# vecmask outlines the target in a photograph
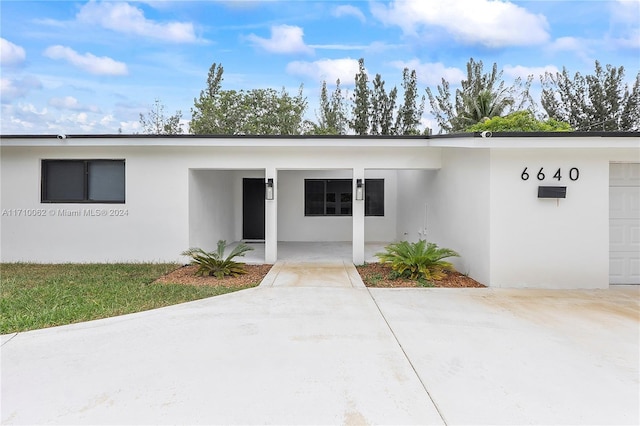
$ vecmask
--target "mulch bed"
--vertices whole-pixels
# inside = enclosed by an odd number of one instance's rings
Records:
[[[227,277],[220,279],[213,276],[196,276],[195,273],[198,267],[194,265],[183,266],[159,278],[155,283],[165,283],[204,286],[244,287],[248,287],[258,285],[270,270],[272,265],[267,264],[263,265],[245,265],[246,274],[240,275],[236,277]]]
[[[193,265],[182,266],[154,281],[159,283],[183,284],[187,285],[237,287],[241,288],[254,286],[260,284],[273,265],[245,265],[246,274],[235,277],[226,277],[222,279],[208,276],[204,277],[196,276],[197,266]],[[392,271],[389,266],[377,263],[368,263],[356,267],[366,287],[391,288],[424,287],[420,282],[402,278],[393,279],[389,277]],[[485,286],[469,277],[457,272],[450,272],[443,279],[433,283],[433,287],[464,288],[484,288]]]
[[[421,287],[425,286],[417,281],[401,278],[391,279],[392,274],[392,270],[390,266],[378,263],[369,263],[356,267],[363,281],[367,287],[386,288]],[[449,272],[443,279],[433,282],[431,287],[458,288],[485,288],[486,286],[478,282],[473,279],[458,272]]]

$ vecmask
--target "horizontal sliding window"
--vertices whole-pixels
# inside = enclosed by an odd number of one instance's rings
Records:
[[[42,176],[41,199],[42,203],[125,203],[125,160],[42,160]]]
[[[352,179],[305,179],[305,216],[351,216],[353,199],[352,183]],[[384,179],[367,179],[365,182],[365,216],[384,216]]]

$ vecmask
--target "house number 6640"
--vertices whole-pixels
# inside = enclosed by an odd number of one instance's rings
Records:
[[[574,167],[569,170],[569,179],[572,181],[578,181],[580,172],[578,168]],[[539,181],[545,180],[546,175],[542,166],[537,173],[536,176]],[[528,172],[528,167],[525,167],[521,175],[521,179],[524,181],[528,180],[530,176]],[[562,175],[561,168],[558,168],[553,176],[554,179],[561,181],[562,179]]]

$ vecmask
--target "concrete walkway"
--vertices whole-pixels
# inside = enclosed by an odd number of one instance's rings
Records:
[[[130,315],[2,337],[2,389],[0,421],[4,424],[508,424],[639,424],[639,290],[578,291],[463,289],[366,289],[351,264],[335,262],[310,274],[310,265],[277,263],[260,287],[212,298]]]

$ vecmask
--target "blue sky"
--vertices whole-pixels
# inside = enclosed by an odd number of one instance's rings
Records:
[[[169,115],[180,109],[187,123],[194,99],[205,86],[208,69],[214,61],[224,66],[223,89],[283,88],[295,93],[301,83],[309,103],[308,117],[314,120],[322,79],[331,84],[339,77],[345,89],[352,89],[358,58],[363,57],[371,78],[379,72],[388,86],[399,85],[404,66],[417,70],[421,95],[426,87],[434,88],[444,76],[455,87],[463,77],[468,58],[484,61],[487,71],[495,61],[504,72],[505,80],[535,75],[534,94],[539,91],[539,75],[566,67],[570,72],[593,73],[594,61],[625,67],[627,82],[633,79],[640,68],[640,0],[584,1],[503,1],[482,0],[304,1],[24,1],[0,0],[1,134],[112,133],[139,133],[139,114],[148,111],[156,98],[164,104]],[[422,124],[436,127],[426,106]]]

